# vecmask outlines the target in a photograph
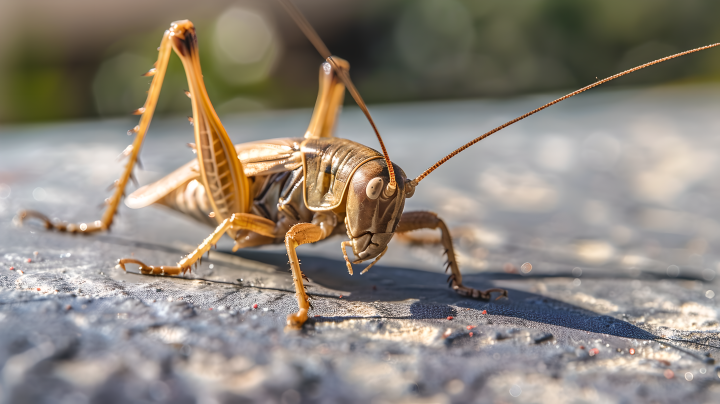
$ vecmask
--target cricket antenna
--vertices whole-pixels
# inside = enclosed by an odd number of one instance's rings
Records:
[[[336,63],[327,47],[317,33],[297,7],[289,0],[279,0],[296,23],[323,58],[333,66],[341,80],[365,115],[372,127],[377,137],[381,147],[382,152],[388,168],[390,180],[386,190],[386,195],[393,195],[397,186],[396,183],[394,169],[381,136],[363,99],[352,82],[346,70],[342,68]]]
[[[560,102],[590,89],[633,72],[665,61],[696,52],[719,46],[720,43],[717,43],[689,50],[662,58],[624,71],[591,84],[555,100],[512,120],[505,123],[489,131],[467,143],[444,157],[413,180],[409,182],[415,186],[423,179],[433,171],[459,153],[491,135],[515,123]]]

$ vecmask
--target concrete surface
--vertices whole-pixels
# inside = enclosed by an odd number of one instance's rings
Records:
[[[106,187],[121,171],[114,159],[126,144],[125,130],[135,124],[133,119],[0,128],[0,290],[0,397],[6,403],[307,403],[476,403],[716,402],[720,390],[718,306],[717,302],[720,241],[718,161],[720,88],[687,87],[597,92],[578,97],[491,137],[452,160],[421,183],[405,210],[432,209],[445,218],[454,233],[466,283],[478,288],[505,287],[510,298],[486,303],[460,297],[447,288],[436,233],[421,233],[413,244],[396,240],[380,264],[364,275],[347,275],[337,238],[299,249],[313,301],[312,317],[302,332],[284,333],[285,316],[297,310],[283,248],[273,247],[230,253],[227,239],[196,272],[184,278],[148,277],[115,269],[117,258],[133,256],[152,264],[172,264],[211,230],[159,207],[133,211],[124,207],[111,233],[87,237],[47,232],[38,225],[14,226],[11,219],[19,208],[33,208],[67,220],[96,220]],[[467,140],[552,98],[545,95],[506,101],[472,101],[372,107],[392,158],[412,177]],[[138,173],[141,184],[156,180],[194,156],[184,145],[192,139],[191,127],[181,117],[155,120],[142,156],[146,170]],[[224,121],[235,142],[303,134],[311,113],[306,110],[229,117]],[[375,147],[370,128],[356,109],[347,108],[339,127],[339,134]]]

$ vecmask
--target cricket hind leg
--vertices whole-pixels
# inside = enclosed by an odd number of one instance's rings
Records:
[[[33,218],[42,221],[47,229],[55,229],[62,232],[79,233],[85,234],[109,230],[112,224],[120,203],[125,194],[125,189],[129,181],[136,182],[133,173],[134,166],[138,163],[138,157],[140,149],[150,124],[155,110],[166,71],[169,58],[172,51],[172,45],[170,39],[170,31],[166,31],[161,42],[158,59],[154,67],[143,75],[153,77],[144,106],[133,112],[137,115],[141,115],[139,124],[134,128],[128,131],[129,135],[135,133],[136,137],[131,145],[127,147],[121,156],[127,156],[128,160],[124,170],[119,179],[114,182],[112,186],[115,190],[112,195],[105,200],[106,208],[101,219],[86,223],[77,224],[51,220],[45,215],[39,212],[30,210],[23,210],[18,213],[17,220],[21,225],[25,220]]]
[[[339,73],[335,67],[328,62],[324,62],[320,67],[319,76],[319,90],[317,99],[311,120],[304,138],[319,138],[332,137],[335,128],[335,124],[343,103],[345,86],[338,76]],[[348,71],[350,67],[349,62],[337,57],[333,57],[336,66],[341,69]]]
[[[204,81],[200,63],[198,43],[194,25],[188,20],[172,22],[170,29],[172,48],[181,60],[186,74],[193,113],[193,125],[199,172],[203,185],[206,189],[208,198],[218,224],[238,212],[247,213],[251,210],[253,198],[251,194],[250,181],[245,174],[235,148],[211,103]]]
[[[448,279],[449,286],[460,295],[484,300],[488,300],[492,297],[492,293],[499,293],[498,299],[501,297],[507,297],[507,290],[498,288],[494,288],[482,291],[462,285],[462,277],[457,262],[451,236],[447,227],[444,222],[434,212],[420,211],[403,213],[399,224],[395,233],[402,233],[422,229],[441,229],[441,242],[445,250],[447,257],[447,262],[446,273],[449,269],[451,273]]]
[[[181,275],[191,270],[192,266],[201,259],[204,254],[210,250],[226,232],[236,232],[240,230],[249,230],[268,237],[275,237],[275,223],[268,219],[248,213],[236,213],[229,218],[224,220],[195,250],[183,258],[174,266],[157,266],[147,265],[139,260],[131,258],[125,258],[118,260],[118,265],[124,270],[126,270],[126,264],[135,264],[139,265],[140,272],[144,274],[161,275]]]

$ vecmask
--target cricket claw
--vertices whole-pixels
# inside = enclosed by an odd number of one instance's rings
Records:
[[[23,210],[19,211],[15,219],[17,221],[18,225],[22,225],[26,219],[30,218],[34,218],[38,219],[43,222],[46,229],[51,229],[55,227],[52,221],[45,215],[39,212],[30,210]]]
[[[305,322],[306,322],[308,317],[307,314],[307,309],[302,308],[296,313],[288,315],[287,319],[287,323],[286,330],[300,330]]]
[[[485,292],[489,294],[493,292],[500,292],[500,295],[494,300],[498,300],[501,298],[508,298],[508,291],[504,289],[503,289],[496,288],[485,291]]]
[[[473,288],[466,287],[461,285],[452,285],[452,288],[459,294],[463,296],[469,297],[481,300],[490,300],[492,297],[492,293],[497,293],[501,294],[494,300],[498,300],[503,297],[507,298],[508,294],[507,290],[499,288],[494,288],[483,291],[478,290]]]

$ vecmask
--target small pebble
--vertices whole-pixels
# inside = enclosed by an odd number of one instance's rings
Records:
[[[663,376],[664,374],[665,378],[670,379],[674,378],[674,372],[672,370],[668,369],[666,369],[663,373]]]
[[[599,349],[595,348],[592,348],[589,352],[590,356],[594,356],[599,354]]]
[[[11,270],[14,270],[14,268],[15,267],[11,266],[10,265],[9,270],[13,271]]]
[[[32,259],[28,258],[26,260],[27,263],[31,263],[32,261]]]
[[[630,348],[629,351],[630,355],[634,355],[635,353],[635,352],[634,348]]]
[[[258,304],[256,303],[254,304],[253,304],[252,308],[255,309],[259,308],[258,307]]]
[[[448,315],[447,320],[452,320],[455,318],[453,316],[449,316]]]
[[[470,332],[469,335],[471,337],[473,337],[474,333],[472,332]]]
[[[483,310],[481,314],[485,315],[486,313],[487,315],[487,310]]]
[[[41,288],[37,287],[39,288],[36,288],[37,291],[41,291]]]

